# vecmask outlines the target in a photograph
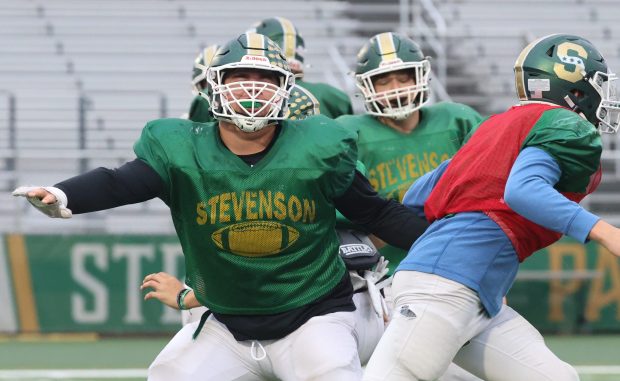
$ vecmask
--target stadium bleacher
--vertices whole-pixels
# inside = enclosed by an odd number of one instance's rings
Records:
[[[40,217],[35,210],[11,199],[8,192],[17,184],[49,184],[81,171],[101,166],[114,166],[133,156],[131,147],[145,122],[160,117],[176,117],[186,112],[192,98],[190,91],[191,63],[201,47],[225,40],[248,29],[256,21],[276,14],[293,20],[306,38],[307,80],[329,82],[350,92],[355,91],[353,82],[345,75],[355,60],[357,50],[369,36],[384,30],[404,31],[420,41],[434,57],[429,35],[402,14],[403,8],[417,12],[430,11],[409,1],[390,0],[385,2],[328,0],[296,2],[273,0],[257,3],[247,0],[218,2],[218,12],[210,12],[205,2],[196,0],[110,0],[103,2],[72,0],[3,0],[0,6],[0,81],[0,232],[21,231],[26,225],[42,232],[57,232],[65,228]],[[445,30],[433,31],[444,44],[445,55],[436,57],[434,64],[444,63],[448,72],[442,83],[454,101],[468,104],[485,114],[500,112],[516,102],[513,88],[512,65],[518,52],[532,38],[554,32],[571,32],[589,38],[606,54],[611,67],[620,70],[620,46],[614,37],[620,35],[614,17],[620,6],[613,0],[572,0],[557,13],[557,1],[545,0],[507,3],[500,9],[493,0],[436,0],[416,3],[430,4],[446,25]],[[74,231],[145,232],[145,226],[134,222],[148,214],[152,231],[173,232],[167,210],[160,201],[152,201],[142,206],[121,208],[92,215],[85,224],[77,224]],[[604,181],[599,192],[583,201],[613,222],[620,223],[620,156],[616,137],[605,137]],[[355,107],[360,110],[360,101],[355,99]]]

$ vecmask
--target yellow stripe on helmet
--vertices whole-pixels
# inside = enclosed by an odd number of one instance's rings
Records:
[[[219,46],[214,44],[207,47],[203,50],[203,53],[204,65],[208,67],[209,66],[219,47]]]
[[[386,33],[382,33],[377,36],[378,45],[380,56],[381,54],[382,61],[389,61],[397,59],[396,49],[394,43],[393,39],[393,35],[390,31]]]
[[[517,59],[514,66],[515,74],[515,84],[519,99],[522,100],[528,100],[525,86],[525,80],[523,68],[523,65],[527,57],[533,48],[542,40],[552,36],[553,35],[548,35],[535,40],[529,44],[522,50]]]
[[[247,49],[248,49],[248,55],[265,56],[264,43],[264,36],[260,34],[251,32],[247,32],[246,37],[248,45]]]
[[[295,58],[296,42],[296,37],[297,33],[295,27],[291,21],[285,18],[277,17],[283,31],[283,46],[280,47],[286,58]]]

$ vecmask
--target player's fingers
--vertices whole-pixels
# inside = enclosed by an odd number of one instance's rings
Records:
[[[26,195],[31,198],[35,197],[39,199],[42,199],[49,194],[51,194],[49,192],[42,188],[34,188],[36,189],[29,190]]]
[[[46,204],[53,204],[57,201],[56,197],[52,194],[48,192],[40,201]]]
[[[143,283],[149,281],[153,281],[158,282],[158,274],[152,273],[153,274],[149,274],[144,278]]]
[[[160,282],[163,281],[170,280],[168,279],[174,278],[173,276],[167,273],[163,272],[158,272],[160,273],[155,274],[157,278]]]
[[[147,288],[151,288],[155,290],[156,292],[158,289],[159,283],[152,280],[151,280],[144,282],[140,287],[141,291]]]
[[[156,291],[153,291],[149,292],[145,295],[144,300],[155,299],[159,299],[159,295]]]
[[[29,192],[31,192],[38,189],[42,189],[41,187],[25,186],[21,186],[17,188],[12,192],[13,197],[14,196],[18,196],[29,197]],[[33,197],[35,197],[34,194]]]

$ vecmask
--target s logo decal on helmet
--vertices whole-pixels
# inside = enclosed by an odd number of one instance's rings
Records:
[[[267,36],[279,46],[287,60],[292,71],[297,74],[303,75],[303,68],[305,47],[305,43],[303,38],[297,29],[291,21],[282,17],[275,17],[262,20],[256,23],[250,31]]]
[[[430,69],[430,63],[416,43],[405,36],[388,32],[373,36],[360,50],[357,56],[357,63],[355,72],[356,84],[363,94],[365,107],[368,114],[400,120],[405,119],[429,101],[430,89],[429,85]],[[373,80],[376,76],[397,71],[410,71],[413,79],[414,84],[387,91],[377,92]]]
[[[255,132],[276,121],[286,119],[289,95],[294,83],[293,75],[285,58],[276,44],[267,37],[259,34],[248,32],[220,47],[213,58],[207,71],[207,87],[206,96],[211,106],[211,111],[216,119],[226,121],[234,124],[245,132]],[[225,83],[226,76],[237,69],[245,69],[266,71],[274,75],[277,79],[277,84],[252,80]]]
[[[620,103],[617,98],[615,84],[616,76],[609,69],[605,60],[596,48],[587,40],[578,36],[562,34],[553,34],[538,39],[529,44],[520,54],[514,66],[516,91],[522,103],[535,102],[547,102],[568,108],[580,114],[586,119],[599,128],[600,132],[615,133],[620,125]]]

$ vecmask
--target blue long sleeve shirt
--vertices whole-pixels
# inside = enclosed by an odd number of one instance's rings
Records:
[[[436,274],[460,283],[476,291],[487,313],[492,317],[498,313],[505,295],[513,284],[519,265],[518,257],[508,237],[494,221],[481,212],[465,212],[445,217],[432,223],[425,233],[415,242],[406,258],[401,262],[396,271],[418,271]],[[521,152],[513,166],[505,188],[504,200],[514,211],[531,221],[551,230],[557,231],[583,242],[587,240],[588,234],[599,218],[563,196],[552,187],[560,180],[561,169],[555,160],[543,150],[529,146]],[[450,161],[446,161],[433,171],[426,174],[415,182],[404,196],[403,203],[420,215],[424,214],[424,203],[448,166]]]

